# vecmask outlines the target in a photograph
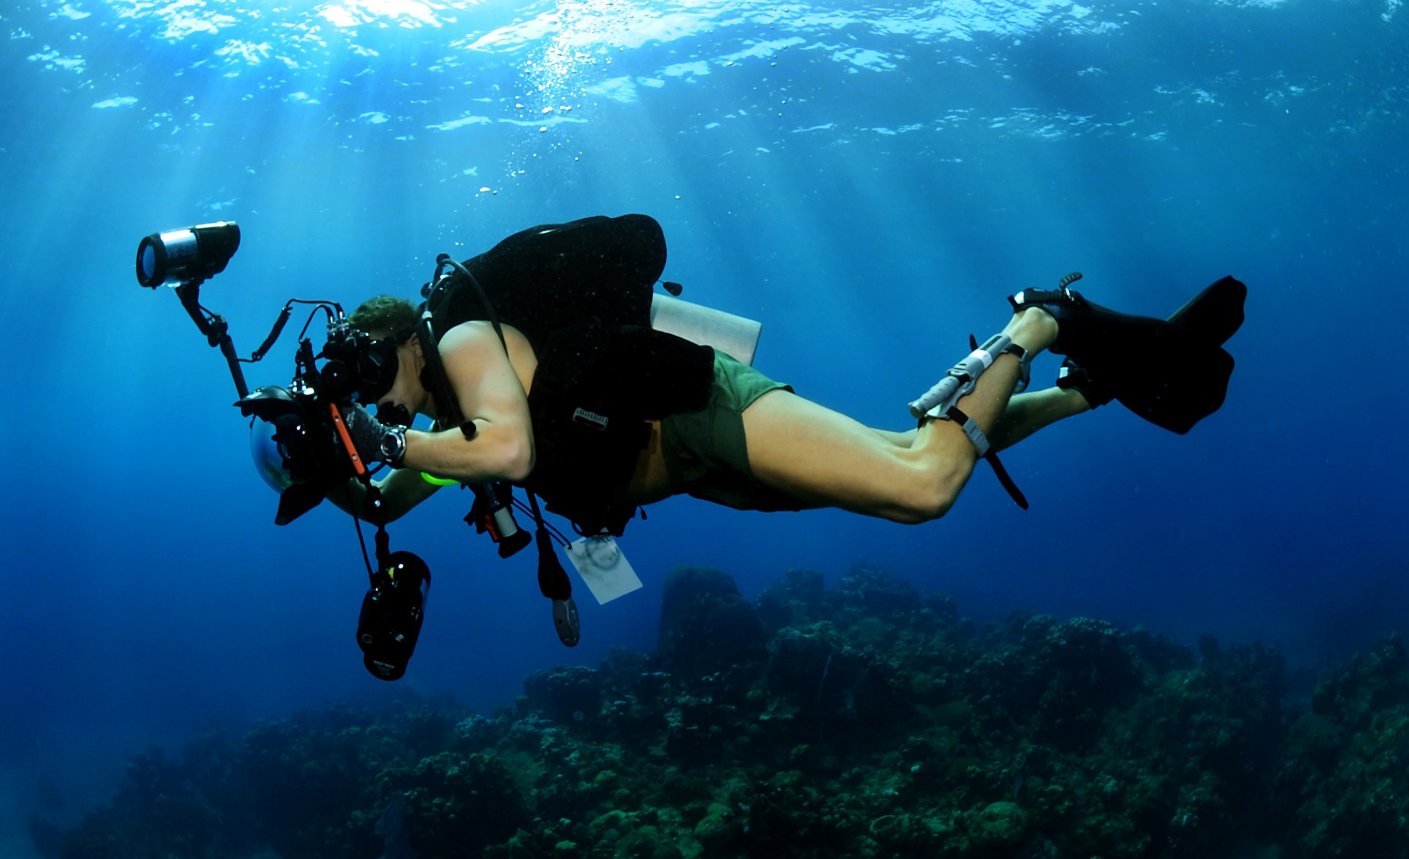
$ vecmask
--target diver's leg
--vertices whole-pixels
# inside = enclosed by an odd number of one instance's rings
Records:
[[[1013,396],[1010,400],[1007,407],[988,435],[993,450],[1000,451],[1016,444],[1036,432],[1060,420],[1089,411],[1091,407],[1076,390],[1053,387],[1048,389],[1027,392]]]
[[[1013,395],[1003,413],[988,435],[992,450],[999,451],[1008,448],[1038,431],[1058,421],[1090,410],[1091,408],[1083,397],[1074,390],[1055,387],[1038,391],[1032,391]],[[913,444],[918,430],[897,431],[874,429],[875,433],[890,443],[907,448]]]
[[[930,420],[920,427],[907,447],[850,418],[785,391],[774,391],[759,398],[742,413],[751,469],[758,480],[805,503],[818,506],[833,506],[903,522],[919,522],[943,516],[967,480],[978,455],[958,423],[946,420]],[[1019,361],[1014,355],[1002,355],[977,379],[974,389],[957,405],[986,432],[991,431],[1008,405],[1019,376]],[[1014,317],[1003,331],[1032,356],[1044,349],[1056,335],[1056,324],[1050,315],[1025,312]]]

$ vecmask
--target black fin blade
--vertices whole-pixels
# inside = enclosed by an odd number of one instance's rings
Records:
[[[1231,338],[1244,322],[1244,304],[1248,289],[1243,283],[1230,276],[1226,276],[1206,288],[1169,317],[1169,321],[1176,323],[1200,339],[1215,345],[1221,345]]]
[[[1234,365],[1233,357],[1222,348],[1198,339],[1171,326],[1165,336],[1156,338],[1146,353],[1147,384],[1132,386],[1118,396],[1118,400],[1135,414],[1165,429],[1178,434],[1186,433],[1201,420],[1218,410],[1223,404]]]

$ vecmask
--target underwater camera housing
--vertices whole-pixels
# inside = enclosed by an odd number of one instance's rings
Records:
[[[243,415],[252,418],[251,449],[256,467],[269,485],[281,493],[275,523],[284,526],[322,502],[330,490],[365,472],[342,424],[342,415],[356,403],[372,403],[388,389],[396,374],[395,352],[349,324],[338,307],[328,324],[328,338],[322,350],[315,354],[310,340],[302,337],[295,361],[295,376],[289,387],[263,386],[235,402]],[[397,419],[409,423],[409,414]]]
[[[358,404],[371,405],[389,389],[397,373],[395,343],[375,340],[350,324],[336,302],[289,299],[265,341],[249,358],[238,357],[225,320],[200,305],[199,290],[205,279],[223,271],[239,246],[240,232],[235,222],[219,222],[149,235],[139,242],[135,273],[141,286],[155,287],[174,280],[181,303],[212,347],[218,348],[226,359],[239,397],[235,404],[251,424],[251,451],[261,477],[281,494],[275,524],[287,524],[321,503],[329,492],[355,478],[362,480],[372,521],[376,523],[376,566],[366,564],[370,582],[359,617],[357,638],[368,672],[388,682],[403,677],[418,640],[431,578],[428,566],[415,553],[390,551],[378,488],[360,459],[341,416]],[[280,336],[296,304],[314,306],[299,338],[293,379],[288,386],[269,385],[249,390],[241,364],[260,361]],[[328,317],[327,340],[318,352],[305,334],[320,309]]]
[[[330,489],[357,475],[354,463],[338,444],[336,425],[327,409],[313,396],[296,387],[292,390],[279,386],[263,386],[236,403],[244,416],[251,417],[251,452],[257,469],[266,482],[281,494],[274,524],[286,525],[323,502]]]

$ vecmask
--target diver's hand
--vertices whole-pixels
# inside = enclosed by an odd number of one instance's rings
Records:
[[[342,414],[353,443],[364,462],[382,462],[397,468],[402,465],[406,448],[405,427],[387,426],[376,419],[359,404],[355,404]]]

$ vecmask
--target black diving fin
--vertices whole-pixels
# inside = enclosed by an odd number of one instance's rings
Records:
[[[1233,358],[1222,346],[1243,324],[1246,286],[1230,276],[1213,283],[1165,320],[1124,314],[1097,305],[1066,287],[1080,275],[1068,277],[1057,291],[1026,290],[1010,298],[1016,310],[1031,305],[1041,306],[1056,317],[1062,330],[1051,351],[1068,356],[1068,361],[1138,416],[1181,435],[1222,406],[1234,365]]]
[[[1178,342],[1184,338],[1172,338],[1150,351],[1153,362],[1139,378],[1119,389],[1116,399],[1137,415],[1161,427],[1180,434],[1187,433],[1196,423],[1219,409],[1223,405],[1235,360],[1222,346],[1244,322],[1244,303],[1247,291],[1243,283],[1229,276],[1209,286],[1172,316],[1168,323],[1188,334],[1188,342]]]

